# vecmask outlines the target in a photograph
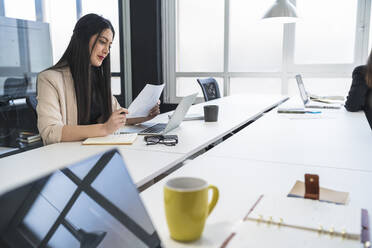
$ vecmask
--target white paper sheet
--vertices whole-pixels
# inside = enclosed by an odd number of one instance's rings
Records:
[[[280,217],[285,225],[295,228],[310,230],[318,232],[320,226],[322,226],[323,232],[333,229],[333,233],[341,235],[344,230],[347,237],[354,239],[359,239],[361,234],[361,209],[346,205],[340,205],[307,199],[295,198],[284,198],[265,195],[249,215],[248,218],[252,220],[259,220],[268,221],[270,218],[272,223],[279,223]]]
[[[162,91],[164,87],[164,84],[160,85],[155,85],[147,84],[145,87],[129,106],[128,110],[129,114],[128,113],[127,118],[144,117],[148,116],[149,113],[151,109],[155,106],[158,101]]]
[[[234,248],[251,247],[258,248],[275,247],[298,248],[298,247],[305,248],[315,248],[313,247],[322,248],[358,248],[363,247],[359,240],[344,239],[338,236],[331,236],[328,234],[315,232],[283,226],[273,225],[275,224],[268,225],[265,223],[258,223],[254,221],[246,221],[239,225],[237,230],[234,230],[236,234],[232,238],[226,247],[227,248]]]

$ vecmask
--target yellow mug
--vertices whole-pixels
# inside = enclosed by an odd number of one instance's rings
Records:
[[[212,185],[208,185],[206,181],[202,179],[189,177],[172,178],[164,185],[164,198],[165,210],[168,227],[170,231],[170,235],[174,240],[187,242],[199,239],[203,231],[206,219],[215,207],[219,197],[219,193],[218,188]],[[208,203],[208,192],[210,188],[214,192],[210,203]]]

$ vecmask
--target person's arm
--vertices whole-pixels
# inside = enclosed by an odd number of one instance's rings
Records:
[[[45,145],[50,144],[56,143],[60,142],[62,133],[62,129],[64,124],[63,120],[62,113],[58,91],[58,86],[60,82],[63,82],[62,75],[55,71],[50,71],[43,72],[38,75],[37,84],[37,99],[38,101],[36,109],[38,118],[37,117],[37,122],[39,132]]]
[[[146,117],[128,118],[126,123],[129,125],[132,125],[144,122],[152,119],[158,115],[159,113],[160,115],[160,101],[158,101],[158,102],[150,111],[147,117]]]
[[[37,96],[38,102],[37,106],[38,126],[39,131],[45,145],[56,143],[63,141],[75,141],[90,137],[103,136],[112,133],[125,124],[126,116],[118,113],[122,112],[127,113],[127,110],[120,108],[115,110],[107,122],[103,124],[89,125],[65,125],[62,115],[62,110],[60,104],[60,90],[59,88],[63,81],[62,75],[58,72],[50,70],[43,72],[38,75],[37,88]]]
[[[364,108],[366,94],[368,89],[365,79],[365,70],[366,70],[364,66],[359,66],[354,69],[352,76],[352,84],[348,94],[347,99],[345,104],[345,108],[349,111],[353,112],[361,110]]]
[[[127,109],[121,108],[112,113],[108,121],[103,124],[81,125],[67,125],[63,126],[62,131],[62,136],[61,141],[79,141],[87,138],[105,136],[111,134],[121,127],[125,125],[126,119]]]

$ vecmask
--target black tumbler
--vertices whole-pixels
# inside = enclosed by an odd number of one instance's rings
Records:
[[[218,105],[205,105],[204,108],[204,118],[205,122],[216,122],[218,119]]]

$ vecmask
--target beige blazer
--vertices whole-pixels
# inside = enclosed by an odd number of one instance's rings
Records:
[[[38,102],[37,106],[38,124],[38,128],[45,145],[60,142],[62,135],[62,129],[64,125],[77,125],[78,118],[76,97],[73,80],[69,67],[64,68],[44,71],[39,73],[37,81],[37,98]],[[112,101],[113,111],[121,107],[114,96],[112,96]]]

